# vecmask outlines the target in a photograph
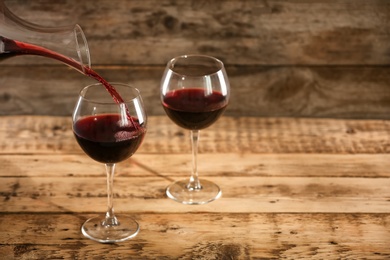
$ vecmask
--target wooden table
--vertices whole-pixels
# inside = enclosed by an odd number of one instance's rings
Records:
[[[118,165],[114,188],[116,212],[131,214],[141,225],[141,232],[131,240],[116,244],[101,244],[83,237],[79,229],[86,219],[97,214],[103,214],[106,209],[106,187],[104,167],[82,153],[71,133],[71,117],[21,116],[2,116],[0,120],[0,259],[390,259],[390,122],[377,120],[356,120],[269,118],[240,118],[224,117],[213,126],[201,132],[199,163],[200,175],[218,183],[224,192],[220,199],[206,205],[195,206],[183,205],[166,198],[165,187],[173,181],[189,175],[191,164],[189,133],[177,127],[165,116],[150,117],[148,133],[142,146],[133,158]]]

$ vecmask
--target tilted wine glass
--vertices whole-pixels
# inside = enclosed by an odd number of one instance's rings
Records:
[[[136,88],[120,83],[113,83],[111,84],[122,97],[125,103],[116,104],[101,83],[86,86],[80,93],[78,100],[73,113],[73,129],[74,135],[79,145],[88,156],[97,161],[105,164],[107,176],[107,186],[108,208],[105,217],[95,217],[88,220],[82,225],[82,233],[87,237],[93,240],[103,243],[111,243],[123,241],[136,236],[139,231],[139,224],[132,218],[123,216],[118,219],[114,213],[113,202],[113,184],[115,168],[116,163],[126,160],[133,155],[141,144],[146,132],[147,119],[142,100],[139,92]]]
[[[213,57],[202,55],[184,55],[172,59],[168,62],[163,76],[161,81],[160,94],[162,104],[167,115],[173,121],[179,126],[191,131],[192,151],[192,172],[189,179],[181,180],[175,182],[168,186],[166,192],[168,197],[184,204],[204,204],[213,201],[221,196],[221,191],[218,185],[208,180],[200,180],[198,176],[197,163],[198,142],[199,138],[199,131],[210,126],[222,115],[228,104],[230,93],[230,87],[227,75],[225,71],[224,64],[219,60]]]

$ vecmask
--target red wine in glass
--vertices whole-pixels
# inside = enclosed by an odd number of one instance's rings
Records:
[[[105,164],[107,176],[107,186],[108,208],[104,217],[95,217],[87,220],[83,225],[81,230],[84,236],[96,241],[103,243],[111,243],[120,242],[136,236],[139,231],[139,226],[137,222],[130,217],[122,215],[119,220],[114,213],[113,206],[113,181],[116,163],[126,160],[133,155],[140,146],[146,133],[146,124],[147,118],[139,91],[135,88],[121,83],[114,83],[110,84],[125,98],[125,103],[118,105],[113,101],[109,95],[105,95],[105,91],[100,82],[86,87],[81,91],[72,115],[73,131],[75,137],[79,145],[88,156],[96,161]],[[127,112],[134,116],[129,120]]]
[[[160,92],[161,102],[166,113],[171,120],[179,126],[183,128],[191,131],[192,156],[192,171],[189,179],[179,180],[172,183],[166,188],[166,193],[169,198],[184,204],[203,204],[208,203],[220,197],[222,193],[218,185],[210,181],[198,178],[197,161],[197,152],[200,130],[204,129],[215,123],[225,110],[228,104],[230,93],[230,87],[227,75],[225,71],[223,63],[219,60],[213,57],[202,55],[184,55],[172,59],[168,62],[161,81]]]
[[[133,124],[121,125],[121,117],[117,114],[102,114],[104,115],[88,116],[84,117],[78,120],[74,123],[73,129],[76,140],[85,153],[95,160],[102,163],[117,163],[127,159],[132,156],[141,144],[145,134],[145,130],[139,124],[138,119],[133,118],[132,123],[137,124],[136,128]]]
[[[181,127],[190,130],[200,130],[208,127],[214,123],[223,113],[227,106],[227,98],[218,91],[213,91],[210,93],[206,94],[205,90],[200,88],[190,88],[188,89],[182,89],[171,91],[164,95],[162,102],[165,111],[169,118]]]

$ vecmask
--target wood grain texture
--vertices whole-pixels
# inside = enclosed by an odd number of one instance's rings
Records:
[[[174,56],[189,53],[203,53],[219,57],[228,64],[251,65],[310,64],[326,64],[353,65],[357,64],[388,65],[390,45],[389,16],[390,6],[388,0],[363,1],[339,0],[294,1],[289,0],[273,1],[248,0],[244,1],[231,0],[203,1],[193,0],[189,1],[151,0],[134,1],[118,0],[114,1],[108,0],[86,1],[68,0],[57,2],[38,1],[6,0],[6,3],[13,12],[25,19],[48,26],[55,26],[78,22],[85,31],[91,49],[93,64],[128,64],[161,65]],[[23,64],[19,59],[9,62]],[[40,62],[47,63],[43,58]]]
[[[93,67],[110,81],[120,81],[132,84],[140,88],[150,115],[163,115],[159,99],[159,84],[166,62],[174,56],[191,53],[199,53],[218,57],[226,64],[232,88],[232,99],[226,114],[232,116],[266,116],[377,119],[390,119],[389,95],[390,69],[390,3],[386,0],[363,1],[339,0],[326,1],[322,0],[310,1],[280,0],[276,1],[238,0],[197,1],[144,0],[138,1],[115,0],[78,1],[74,0],[54,1],[36,1],[4,0],[10,9],[22,18],[47,26],[63,25],[77,22],[83,27],[89,42]],[[29,114],[62,116],[71,114],[78,90],[94,81],[51,60],[39,57],[19,57],[0,62],[0,115],[12,115]]]
[[[369,119],[390,119],[390,94],[389,90],[390,74],[390,67],[262,67],[246,67],[236,66],[227,68],[231,86],[231,99],[226,114],[231,116],[294,117],[348,118]],[[76,102],[78,93],[84,86],[95,83],[95,81],[63,66],[45,67],[3,67],[0,71],[0,115],[14,115],[25,114],[70,116]],[[159,86],[164,67],[140,67],[98,67],[97,71],[110,81],[130,83],[140,89],[147,111],[149,115],[161,115],[165,114],[160,103]]]
[[[390,178],[367,178],[281,177],[262,177],[256,176],[246,177],[243,172],[241,177],[212,177],[202,174],[204,178],[219,184],[223,192],[222,198],[209,204],[197,206],[186,206],[178,207],[178,203],[167,199],[165,189],[169,184],[176,180],[187,178],[189,174],[187,170],[180,176],[174,177],[156,172],[159,176],[147,177],[150,173],[142,177],[120,177],[121,168],[117,167],[119,175],[116,179],[115,188],[115,208],[118,213],[127,213],[154,212],[163,213],[172,212],[179,213],[200,212],[223,213],[363,213],[390,213],[390,192],[388,188],[390,184]],[[12,178],[2,178],[2,186],[0,211],[9,213],[28,212],[85,213],[105,211],[107,198],[105,173],[98,177],[77,177],[77,171],[75,176],[60,178],[56,177]]]
[[[243,177],[243,173],[247,177],[315,177],[338,178],[342,177],[351,178],[359,177],[366,178],[390,178],[390,154],[318,154],[310,153],[310,160],[307,160],[307,154],[302,153],[298,154],[294,153],[283,154],[243,153],[224,153],[223,156],[217,155],[222,151],[216,151],[212,153],[202,153],[198,154],[200,162],[198,167],[200,174],[211,177]],[[0,172],[0,177],[24,177],[29,178],[33,176],[46,177],[100,177],[104,175],[104,168],[97,164],[93,164],[91,159],[81,152],[77,154],[44,154],[34,153],[33,155],[1,154],[0,161],[2,168]],[[148,153],[143,150],[126,162],[121,163],[118,174],[123,177],[160,177],[168,179],[184,177],[191,167],[191,154]],[[53,165],[61,164],[61,168],[53,170]],[[21,161],[26,162],[21,165]]]
[[[377,154],[388,153],[390,148],[389,141],[390,122],[383,120],[351,120],[329,119],[294,118],[223,117],[212,126],[201,132],[199,148],[200,153],[234,153],[243,154],[247,153],[258,154],[270,153],[275,154],[292,153],[311,154]],[[0,154],[82,154],[81,150],[74,139],[72,131],[71,117],[25,116],[10,116],[1,118],[0,125]],[[190,155],[190,132],[177,127],[167,116],[148,117],[148,131],[142,145],[136,154],[186,154]]]
[[[135,217],[140,223],[142,230],[136,239],[122,243],[111,245],[98,244],[82,237],[79,229],[85,219],[94,215],[80,214],[56,214],[48,216],[47,214],[2,214],[0,220],[1,226],[13,221],[17,216],[21,224],[9,229],[0,238],[0,253],[8,259],[165,259],[302,259],[386,259],[390,257],[390,250],[388,246],[388,240],[390,236],[390,214],[250,214],[213,214],[203,213],[181,214],[154,214],[146,213]]]
[[[119,216],[130,215],[141,224],[141,232],[134,239],[121,243],[106,245],[93,242],[82,236],[79,228],[87,218],[104,213],[106,204],[106,183],[103,165],[93,161],[81,152],[72,135],[70,117],[28,116],[2,116],[0,121],[0,255],[2,259],[236,259],[384,259],[390,258],[390,183],[389,126],[386,120],[357,120],[294,118],[223,117],[213,126],[202,132],[199,159],[199,175],[220,184],[223,196],[210,204],[195,206],[183,205],[168,199],[165,194],[165,187],[175,180],[188,176],[191,165],[188,133],[175,126],[166,116],[151,116],[147,136],[141,148],[132,158],[118,165],[114,186],[115,208]]]
[[[79,89],[95,81],[57,62],[38,57],[19,57],[0,62],[0,258],[5,260],[34,259],[262,259],[390,259],[390,124],[390,43],[390,3],[386,0],[321,0],[307,1],[293,0],[259,1],[218,0],[214,1],[192,0],[145,0],[45,1],[4,0],[10,9],[23,18],[42,25],[55,26],[79,22],[87,36],[94,68],[108,80],[130,83],[140,88],[149,116],[148,133],[142,146],[132,158],[118,165],[114,188],[116,213],[130,215],[141,224],[141,233],[128,242],[106,245],[93,242],[83,237],[79,229],[86,218],[104,213],[106,202],[104,167],[83,154],[73,137],[70,117]],[[159,99],[159,84],[166,62],[172,57],[189,53],[199,53],[219,57],[226,65],[232,89],[232,99],[224,117],[211,127],[201,132],[199,162],[199,175],[220,184],[223,194],[221,198],[209,204],[192,207],[180,204],[166,198],[165,187],[173,181],[188,176],[191,166],[189,133],[174,125],[164,114]]]

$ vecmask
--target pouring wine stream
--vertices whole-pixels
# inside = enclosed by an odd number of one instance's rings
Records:
[[[73,112],[73,130],[77,141],[86,154],[93,159],[106,165],[108,209],[104,221],[99,217],[89,219],[82,225],[82,232],[86,237],[102,243],[112,243],[127,240],[137,235],[139,231],[139,224],[131,218],[125,220],[125,224],[119,222],[114,214],[113,205],[113,181],[115,164],[132,156],[141,144],[146,130],[146,116],[138,89],[119,83],[109,83],[91,68],[90,53],[84,33],[79,25],[57,28],[46,28],[25,21],[16,16],[5,6],[4,1],[0,0],[0,61],[9,58],[24,55],[35,55],[57,60],[82,73],[100,82],[83,88],[79,94],[79,100]],[[101,87],[102,84],[112,97],[112,104],[109,96],[105,97],[105,102],[94,98],[94,94],[100,97],[106,93]],[[98,112],[91,115],[91,107]],[[129,98],[125,101],[119,93]],[[119,113],[111,113],[118,107]],[[130,111],[137,116],[131,117]],[[93,93],[86,98],[87,93]]]
[[[26,43],[13,40],[0,36],[0,60],[21,55],[36,55],[58,60],[83,74],[95,79],[103,85],[116,103],[120,106],[121,110],[124,109],[127,116],[133,126],[138,130],[137,124],[135,124],[123,99],[113,86],[109,83],[97,73],[89,67],[61,54],[36,45]]]
[[[128,118],[134,127],[138,130],[137,124],[135,124],[123,99],[116,89],[97,73],[91,69],[91,63],[88,43],[81,27],[77,24],[73,26],[55,27],[44,27],[24,20],[15,15],[8,9],[3,0],[0,0],[0,61],[9,58],[22,55],[36,55],[57,60],[86,75],[93,78],[102,84],[113,98],[114,102],[118,104],[121,109],[125,109]]]

